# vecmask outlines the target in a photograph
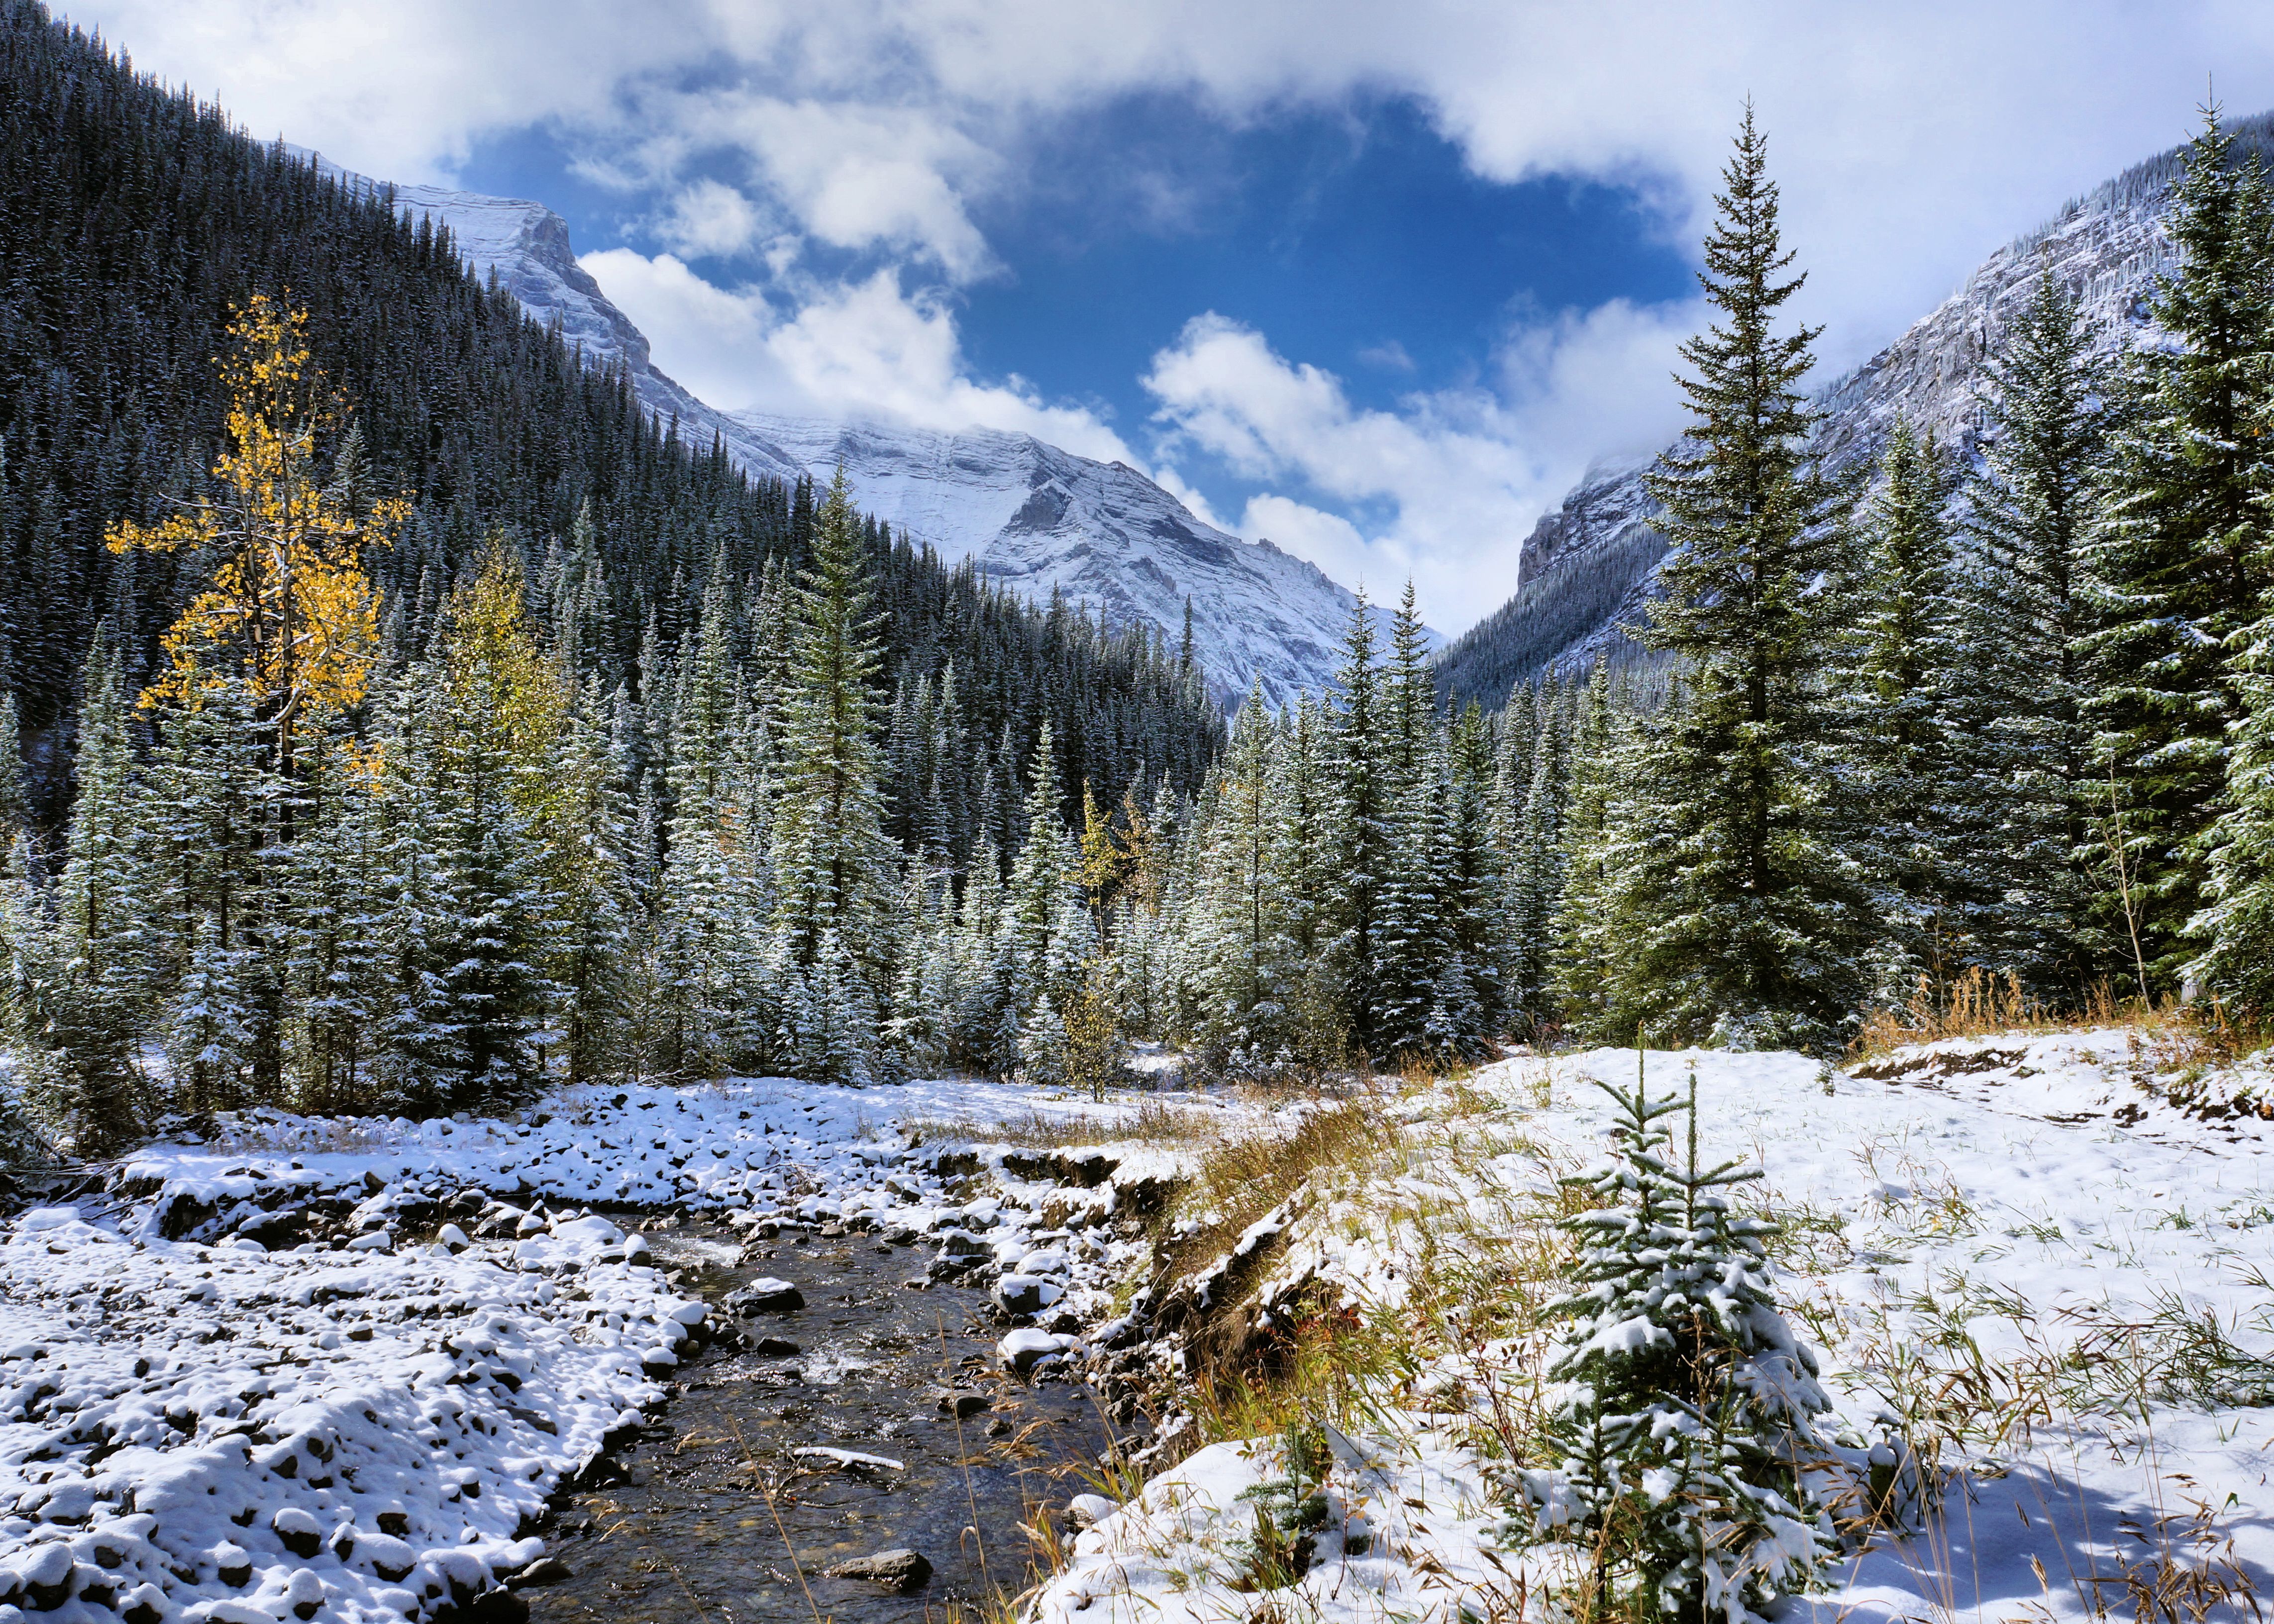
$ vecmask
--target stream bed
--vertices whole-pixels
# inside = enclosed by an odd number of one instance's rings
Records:
[[[1019,1525],[1093,1487],[1082,1476],[1112,1441],[1106,1417],[1088,1389],[1068,1380],[1029,1385],[998,1372],[993,1349],[1003,1332],[984,1289],[946,1282],[918,1289],[930,1253],[858,1232],[834,1236],[786,1228],[777,1238],[756,1242],[747,1262],[732,1230],[697,1226],[651,1237],[657,1256],[714,1306],[738,1286],[770,1274],[797,1285],[807,1306],[738,1320],[746,1346],[705,1351],[681,1368],[679,1397],[612,1461],[608,1482],[563,1496],[547,1546],[571,1571],[558,1585],[523,1590],[538,1623],[675,1624],[825,1620],[843,1624],[979,1617],[988,1598],[1016,1596],[1032,1583],[1033,1546]],[[933,1569],[927,1583],[900,1594],[867,1581],[825,1576],[837,1564],[898,1548],[918,1552]],[[964,1395],[965,1417],[943,1412],[942,1392]],[[874,1464],[801,1450],[875,1457]]]

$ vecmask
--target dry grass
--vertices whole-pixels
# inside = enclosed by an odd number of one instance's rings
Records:
[[[900,1132],[916,1143],[960,1140],[1040,1149],[1055,1149],[1139,1139],[1158,1143],[1193,1145],[1220,1142],[1225,1132],[1221,1112],[1201,1106],[1178,1106],[1149,1097],[1137,1103],[1133,1112],[1109,1118],[1096,1116],[1047,1113],[1038,1108],[1023,1116],[995,1121],[907,1118],[899,1124]]]
[[[1202,1268],[1231,1250],[1247,1229],[1295,1197],[1319,1174],[1331,1169],[1358,1167],[1396,1145],[1397,1132],[1374,1101],[1355,1100],[1301,1112],[1290,1129],[1276,1122],[1260,1132],[1217,1139],[1201,1153],[1197,1169],[1177,1207],[1175,1227],[1160,1241],[1156,1262],[1173,1277]]]
[[[2140,1018],[2138,1001],[2119,1001],[2106,980],[2097,983],[2082,1011],[2060,1011],[2027,994],[2016,975],[1997,977],[1974,966],[1951,981],[1939,986],[1924,974],[1914,994],[1900,1009],[1882,1008],[1869,1011],[1850,1049],[1851,1057],[1866,1058],[1909,1045],[1959,1038],[2056,1030],[2073,1025],[2112,1026]]]
[[[1923,975],[1913,996],[1900,1009],[1883,1008],[1868,1012],[1849,1051],[1851,1060],[1867,1060],[1902,1048],[1950,1039],[2049,1033],[2083,1028],[2129,1028],[2136,1034],[2146,1058],[2159,1071],[2228,1065],[2274,1044],[2274,1029],[2257,1019],[2240,1019],[2218,999],[2183,1003],[2170,997],[2151,1005],[2136,997],[2120,997],[2105,979],[2096,984],[2079,1008],[2059,1009],[2029,995],[2015,976],[1999,977],[1974,966],[1940,988]]]

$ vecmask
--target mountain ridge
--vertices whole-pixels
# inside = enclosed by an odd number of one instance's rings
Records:
[[[867,418],[839,420],[714,409],[655,366],[647,339],[576,260],[565,220],[541,202],[377,182],[305,153],[324,173],[448,226],[460,252],[481,275],[493,274],[538,320],[554,322],[591,363],[623,365],[644,406],[679,425],[682,437],[716,435],[734,461],[754,474],[826,480],[842,466],[862,508],[951,561],[968,560],[985,576],[1042,603],[1058,598],[1102,614],[1111,624],[1145,623],[1175,644],[1190,602],[1194,652],[1213,694],[1230,708],[1257,684],[1274,708],[1329,686],[1357,597],[1314,566],[1264,541],[1250,542],[1201,521],[1178,498],[1126,463],[1083,457],[1021,432],[988,429],[928,430]]]

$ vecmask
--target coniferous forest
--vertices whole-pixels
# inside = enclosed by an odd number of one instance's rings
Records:
[[[1652,477],[1672,552],[1630,668],[1517,686],[1499,710],[1442,707],[1411,589],[1382,647],[1361,609],[1332,693],[1219,715],[1186,647],[1011,599],[862,515],[858,491],[758,482],[640,411],[626,376],[592,366],[464,270],[447,235],[329,182],[19,0],[7,4],[0,124],[0,824],[6,831],[4,1015],[24,1116],[87,1151],[192,1115],[252,1107],[432,1115],[526,1098],[546,1080],[777,1073],[848,1082],[953,1070],[1099,1086],[1137,1040],[1172,1043],[1212,1072],[1262,1080],[1477,1057],[1497,1041],[1676,1040],[1834,1051],[1867,1019],[1992,977],[2050,1008],[2189,995],[2259,1012],[2274,989],[2274,651],[2266,530],[2274,463],[2274,193],[2211,119],[2190,150],[2170,225],[2181,263],[2152,299],[2157,342],[2097,362],[2069,290],[2046,276],[1993,359],[1979,444],[1954,448],[1895,425],[1868,489],[1832,480],[1811,455],[1813,333],[1784,313],[1803,276],[1782,242],[1766,139],[1746,118],[1725,171],[1703,274],[1715,323],[1683,351],[1690,430]]]

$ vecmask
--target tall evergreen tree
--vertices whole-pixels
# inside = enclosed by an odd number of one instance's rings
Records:
[[[1362,591],[1357,597],[1336,678],[1338,691],[1334,714],[1334,861],[1343,889],[1336,916],[1337,936],[1330,945],[1351,1034],[1363,1049],[1373,1047],[1375,990],[1373,981],[1382,895],[1391,865],[1395,786],[1387,772],[1392,725],[1381,683],[1371,609]]]
[[[2100,682],[2090,708],[2097,749],[2116,786],[2109,825],[2120,826],[2151,978],[2172,988],[2196,949],[2185,938],[2206,877],[2205,836],[2222,807],[2230,727],[2240,718],[2226,667],[2232,643],[2263,617],[2269,555],[2263,489],[2268,454],[2256,433],[2274,384],[2274,210],[2258,162],[2235,163],[2233,141],[2212,109],[2188,151],[2167,228],[2180,257],[2177,274],[2161,280],[2150,315],[2174,344],[2145,346],[2131,353],[2122,425],[2113,437],[2106,524],[2091,549],[2098,623],[2086,642]]]
[[[796,601],[794,695],[786,723],[787,778],[779,813],[775,921],[794,961],[808,967],[819,961],[824,934],[830,933],[873,989],[890,974],[884,920],[894,888],[892,849],[884,832],[878,777],[875,684],[881,666],[866,551],[841,468],[816,518],[812,568],[803,575]]]
[[[2087,550],[2097,524],[2097,481],[2106,450],[2105,381],[2074,297],[2047,270],[2039,274],[2029,302],[1988,362],[1981,465],[1966,485],[1968,522],[1981,555],[1973,607],[1981,631],[1972,654],[1995,714],[1987,734],[2006,782],[1999,807],[2002,886],[1984,924],[1991,960],[2017,970],[2041,996],[2074,999],[2091,982],[2111,950],[2105,921],[2096,921],[2090,832],[2097,784],[2087,709],[2092,689],[2083,643],[2088,628]]]
[[[1879,891],[1873,996],[1886,1004],[1901,1004],[1922,975],[1937,989],[1985,958],[1983,923],[1995,884],[1997,820],[1984,814],[1990,763],[1984,737],[1982,650],[1974,620],[1977,595],[1966,590],[1948,509],[1955,482],[1936,446],[1899,418],[1879,460],[1879,482],[1863,525],[1869,554],[1856,577],[1853,670],[1848,675],[1849,755],[1861,774],[1853,843]]]
[[[1650,478],[1673,549],[1642,641],[1684,663],[1678,697],[1651,726],[1651,829],[1628,843],[1633,868],[1624,877],[1643,935],[1630,964],[1656,1028],[1745,1042],[1819,1047],[1838,1039],[1857,1004],[1868,915],[1862,885],[1837,848],[1823,677],[1828,630],[1819,578],[1840,563],[1841,515],[1836,491],[1806,460],[1811,418],[1799,385],[1811,365],[1815,328],[1774,333],[1775,316],[1802,284],[1780,239],[1777,187],[1766,176],[1766,143],[1748,107],[1724,175],[1700,282],[1719,320],[1683,346],[1689,435]]]

